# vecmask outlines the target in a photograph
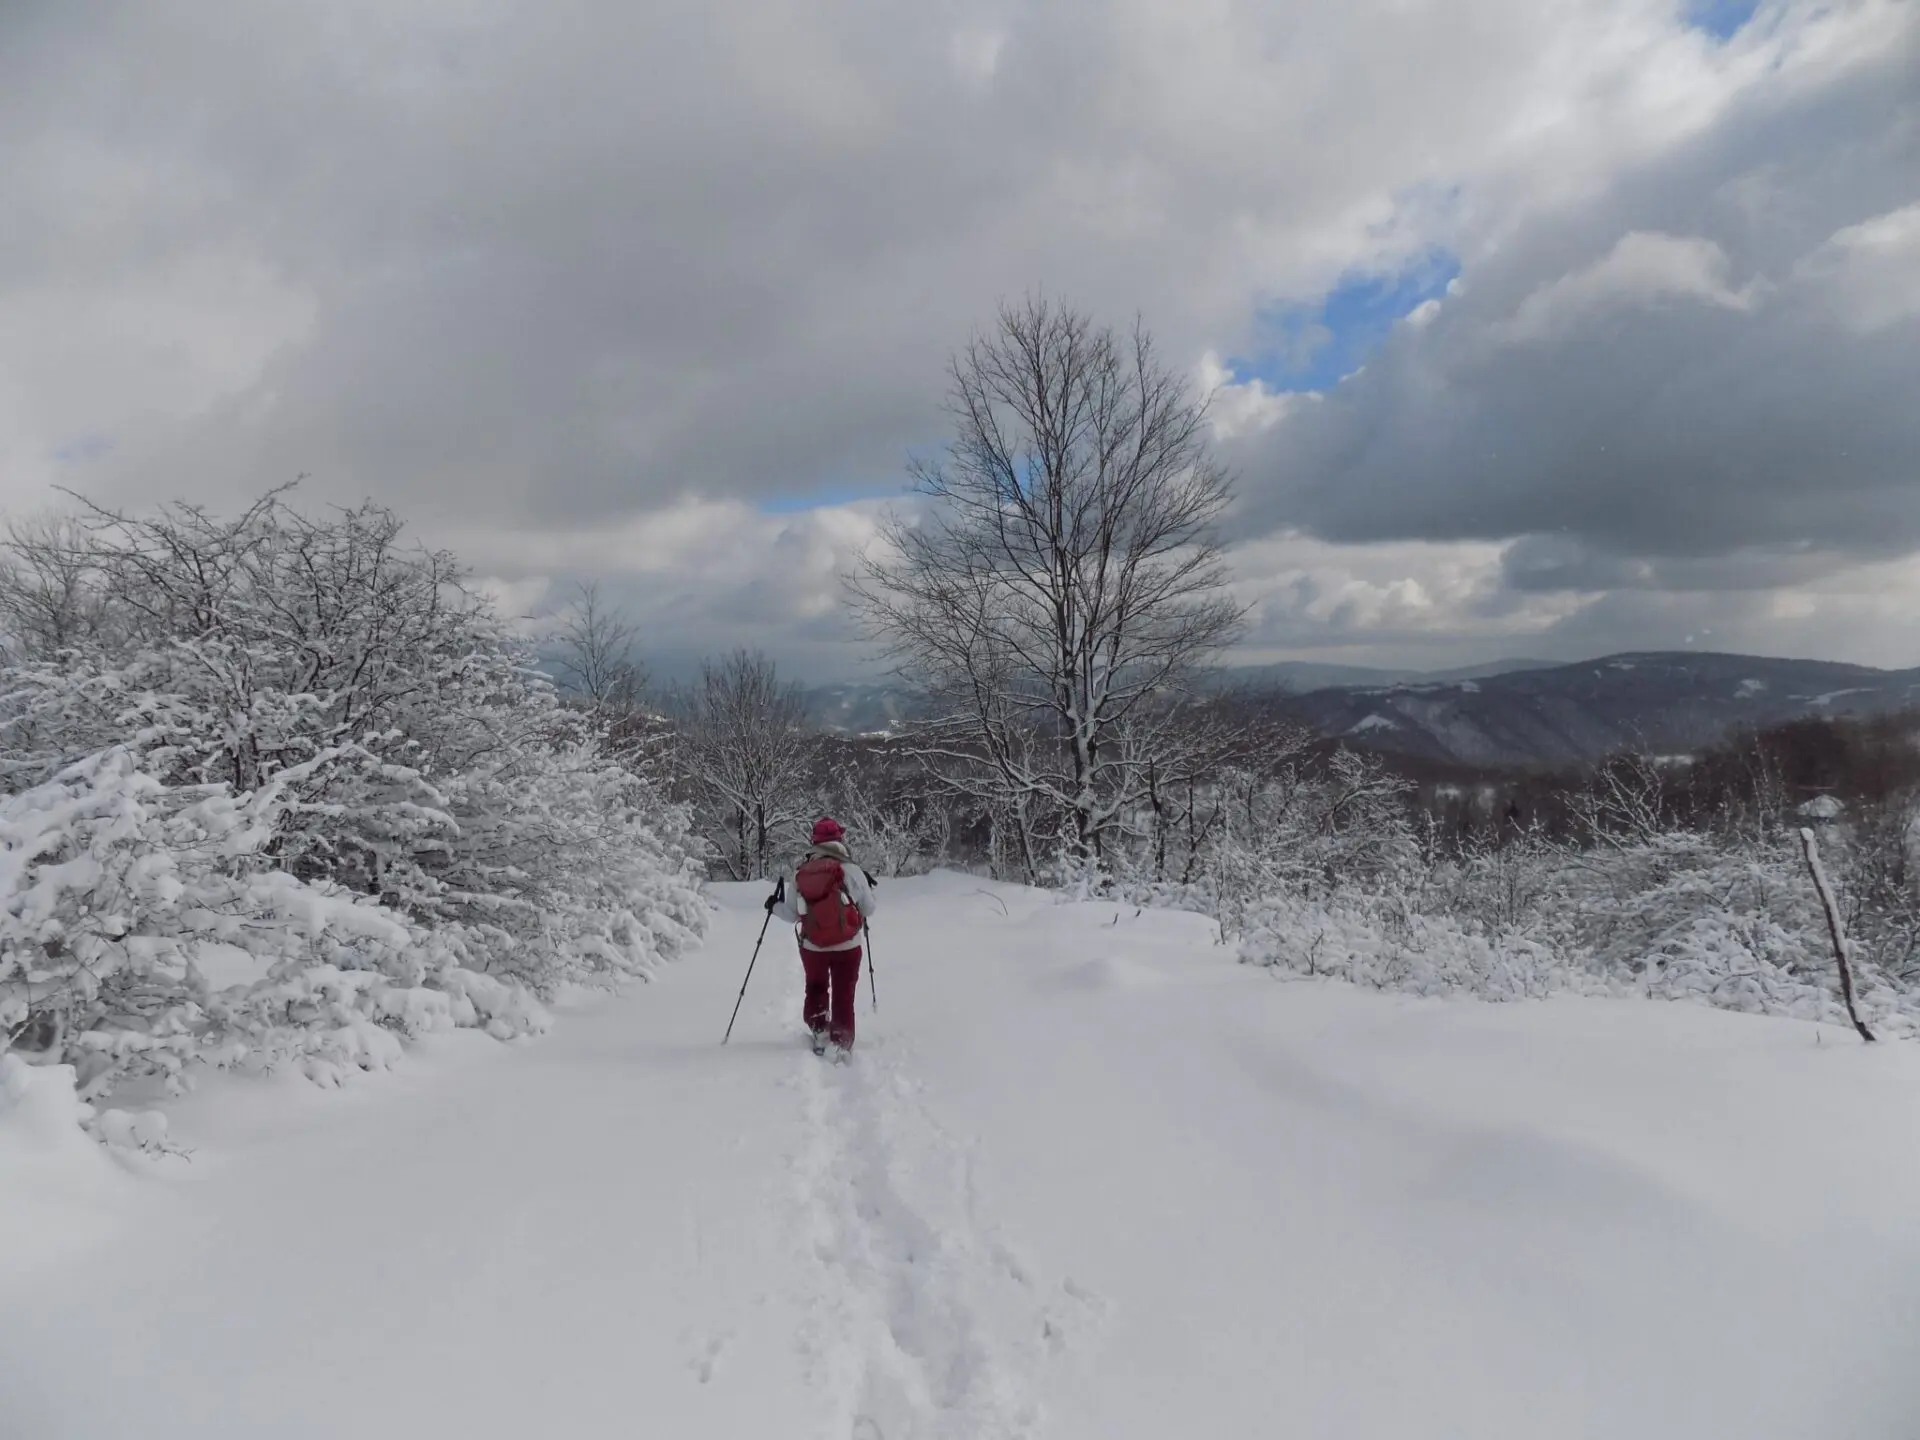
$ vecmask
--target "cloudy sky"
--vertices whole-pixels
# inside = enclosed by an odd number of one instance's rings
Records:
[[[477,0],[87,4],[5,0],[0,29],[0,507],[30,512],[68,488],[129,505],[180,496],[225,505],[297,475],[311,504],[374,496],[463,553],[518,611],[537,614],[585,577],[634,608],[657,659],[752,640],[825,673],[857,666],[835,576],[900,490],[906,457],[939,446],[945,360],[1006,299],[1043,291],[1124,325],[1136,312],[1214,400],[1219,446],[1241,476],[1234,565],[1251,620],[1246,657],[1432,665],[1689,646],[1920,665],[1920,3],[1886,0]]]

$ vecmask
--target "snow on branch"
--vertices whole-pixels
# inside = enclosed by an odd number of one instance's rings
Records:
[[[85,1100],[145,1076],[177,1090],[198,1064],[295,1065],[321,1080],[389,1063],[407,1034],[470,1025],[504,1038],[545,1028],[540,999],[567,983],[643,972],[688,944],[705,925],[687,813],[618,759],[602,712],[566,705],[451,555],[408,545],[398,518],[372,505],[311,519],[275,491],[233,518],[185,505],[134,516],[85,503],[72,517],[15,527],[0,557],[0,630],[9,644],[0,676],[0,1047],[41,1064],[74,1064]]]

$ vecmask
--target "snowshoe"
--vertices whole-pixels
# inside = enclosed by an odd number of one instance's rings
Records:
[[[810,1047],[814,1055],[820,1056],[825,1054],[828,1044],[828,1038],[824,1030],[815,1030],[810,1032],[809,1039]]]
[[[847,1045],[840,1045],[836,1044],[831,1047],[830,1057],[833,1063],[842,1065],[849,1064],[851,1057],[851,1047]]]

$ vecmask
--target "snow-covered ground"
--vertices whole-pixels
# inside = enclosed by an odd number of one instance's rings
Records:
[[[770,937],[731,1046],[718,1044],[760,916],[757,889],[725,886],[707,950],[619,997],[565,1010],[550,1037],[506,1046],[467,1031],[427,1038],[397,1071],[333,1092],[296,1080],[213,1080],[171,1112],[191,1159],[123,1170],[74,1134],[46,1075],[0,1076],[0,1436],[69,1437],[858,1437],[1212,1437],[1911,1440],[1920,1424],[1920,1047],[1860,1045],[1843,1031],[1669,1003],[1574,1000],[1498,1006],[1394,997],[1237,966],[1199,917],[1082,905],[945,874],[886,886],[877,935],[881,998],[848,1068],[814,1061],[798,1040],[798,969],[785,936]]]

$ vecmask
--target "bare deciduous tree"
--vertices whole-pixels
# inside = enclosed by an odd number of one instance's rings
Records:
[[[637,710],[647,685],[646,671],[633,657],[638,628],[618,609],[607,606],[601,599],[597,583],[579,585],[574,601],[562,615],[553,639],[557,650],[556,666],[567,685],[593,712],[615,722]]]
[[[1628,752],[1613,757],[1595,771],[1585,791],[1571,800],[1572,811],[1590,840],[1619,848],[1646,845],[1670,829],[1667,814],[1667,781],[1657,760],[1641,752]]]
[[[4,545],[0,545],[0,636],[9,659],[48,658],[92,637],[102,624],[105,604],[101,594],[100,571],[92,535],[72,516],[53,515],[18,519],[9,524]]]
[[[1106,833],[1144,790],[1149,755],[1116,739],[1233,637],[1241,614],[1225,594],[1226,570],[1214,530],[1231,497],[1231,477],[1208,453],[1205,403],[1159,361],[1143,328],[1123,336],[1068,308],[1037,299],[1006,311],[953,362],[949,409],[957,430],[942,460],[915,463],[913,478],[932,503],[918,523],[895,519],[854,587],[869,630],[889,644],[900,671],[940,703],[939,718],[925,729],[931,756],[971,776],[984,803],[1022,817],[1025,864],[1033,870],[1031,811],[1052,808],[1079,854],[1097,859]]]
[[[1220,780],[1229,766],[1257,766],[1287,752],[1287,746],[1269,728],[1253,723],[1237,695],[1218,695],[1197,699],[1178,697],[1174,702],[1155,705],[1121,727],[1116,741],[1127,751],[1141,780],[1140,799],[1145,815],[1143,829],[1150,859],[1150,872],[1155,883],[1189,879],[1223,807]]]
[[[672,702],[677,724],[677,760],[702,825],[728,874],[739,879],[763,877],[779,859],[773,848],[780,834],[804,818],[811,737],[807,729],[805,702],[797,683],[780,681],[775,663],[763,653],[740,649],[718,663],[704,663],[698,684],[677,692]]]
[[[925,774],[903,747],[887,739],[820,736],[814,759],[813,794],[818,808],[846,824],[861,865],[871,873],[886,877],[918,873],[942,862],[952,833],[952,814],[937,794],[929,794]]]

